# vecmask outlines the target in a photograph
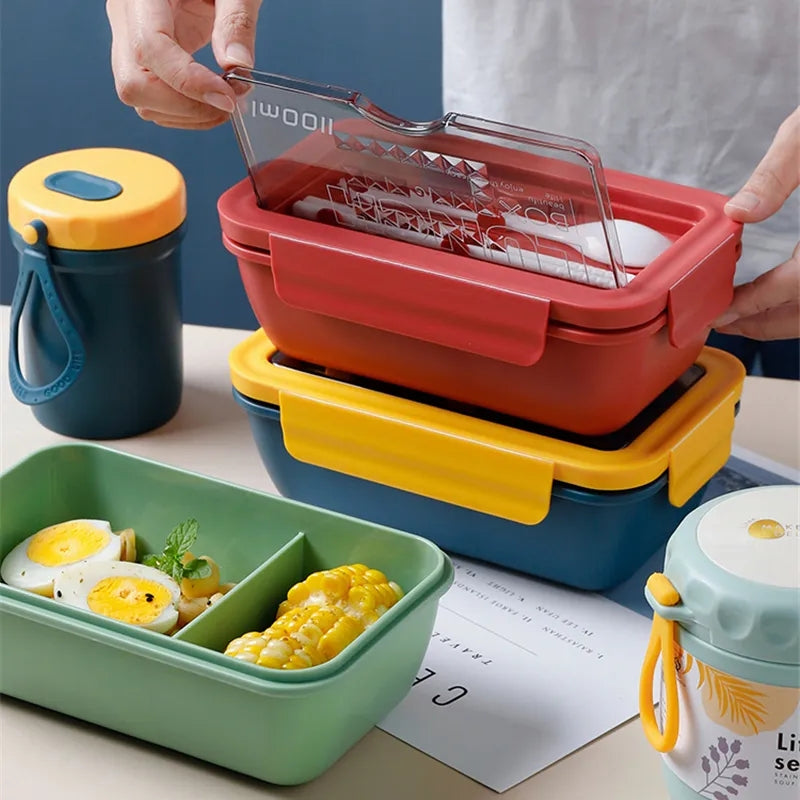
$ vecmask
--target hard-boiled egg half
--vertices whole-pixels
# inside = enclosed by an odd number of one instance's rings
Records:
[[[110,522],[90,519],[76,519],[49,526],[28,537],[10,551],[0,566],[0,576],[4,582],[12,586],[52,598],[54,579],[62,570],[77,563],[108,562],[119,561],[121,552],[120,537],[112,532]]]
[[[89,610],[97,614],[160,633],[168,632],[176,625],[178,618],[178,606],[181,595],[179,584],[168,575],[153,567],[131,562],[116,562],[108,563],[96,562],[76,565],[65,570],[56,577],[54,584],[54,596],[56,600],[72,606]]]

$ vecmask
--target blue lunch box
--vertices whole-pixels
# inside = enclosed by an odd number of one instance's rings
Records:
[[[740,361],[721,351],[706,347],[694,366],[625,428],[611,435],[588,437],[562,432],[405,390],[295,361],[278,353],[261,330],[232,350],[230,362],[234,396],[247,413],[258,451],[277,489],[288,497],[425,536],[446,550],[582,589],[606,590],[629,578],[667,539],[681,520],[699,504],[704,487],[729,458],[734,421],[745,373]]]

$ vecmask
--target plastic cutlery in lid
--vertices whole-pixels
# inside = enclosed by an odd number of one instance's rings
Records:
[[[585,142],[452,113],[426,123],[409,122],[386,113],[357,92],[239,68],[225,75],[241,97],[232,121],[260,207],[273,211],[603,288],[625,287],[634,275],[670,247],[671,239],[645,225],[631,220],[614,220],[599,153]]]

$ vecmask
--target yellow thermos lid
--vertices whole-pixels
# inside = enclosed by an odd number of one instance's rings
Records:
[[[39,218],[48,228],[48,245],[56,248],[74,250],[101,250],[131,247],[159,239],[177,229],[186,218],[186,196],[184,179],[178,169],[162,158],[145,152],[115,148],[90,148],[62,152],[46,156],[28,164],[17,172],[8,186],[9,225],[26,241],[35,234],[29,223]]]

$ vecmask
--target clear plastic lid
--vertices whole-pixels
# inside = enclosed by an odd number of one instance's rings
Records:
[[[269,210],[454,253],[604,288],[625,287],[631,276],[625,270],[599,154],[584,142],[453,113],[431,122],[415,123],[391,116],[357,92],[239,68],[225,75],[240,98],[232,120],[259,205]]]

